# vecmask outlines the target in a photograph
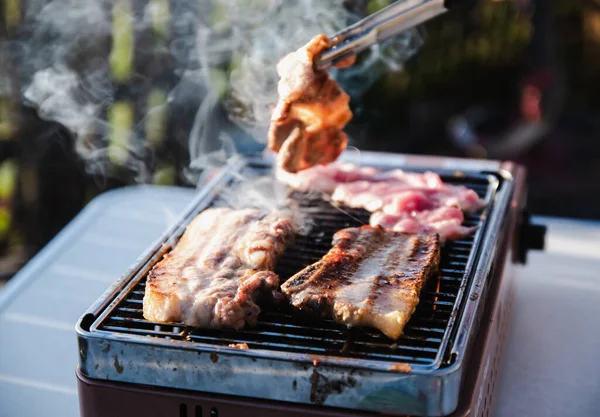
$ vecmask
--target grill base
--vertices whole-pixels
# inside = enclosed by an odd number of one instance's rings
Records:
[[[78,368],[77,373],[81,417],[128,417],[132,415],[143,415],[149,417],[247,417],[255,416],[268,417],[284,416],[289,417],[316,416],[322,417],[363,416],[375,416],[380,414],[359,412],[350,414],[351,410],[343,410],[270,401],[263,401],[239,397],[208,394],[188,391],[157,388],[138,385],[95,380],[85,377]],[[504,348],[507,328],[512,308],[513,294],[514,268],[508,255],[505,264],[495,271],[496,276],[492,281],[485,310],[471,363],[466,370],[467,378],[460,398],[459,407],[452,417],[488,417],[491,413],[498,375],[498,370]]]

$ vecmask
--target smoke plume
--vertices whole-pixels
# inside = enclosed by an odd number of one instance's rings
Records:
[[[262,149],[265,143],[270,112],[277,100],[277,85],[276,63],[281,57],[298,48],[319,33],[332,34],[363,16],[347,4],[366,2],[342,0],[215,0],[211,1],[125,0],[30,0],[26,11],[24,32],[17,41],[19,53],[18,61],[26,101],[36,108],[41,118],[63,124],[74,136],[77,151],[90,172],[111,175],[110,165],[122,165],[140,182],[147,181],[161,136],[178,132],[185,142],[179,144],[188,149],[191,168],[196,169],[220,163],[235,153]],[[331,72],[357,104],[360,97],[383,72],[402,70],[402,65],[420,46],[421,38],[415,29],[370,50],[352,68]],[[165,119],[189,116],[189,121],[178,122],[171,130],[165,131]],[[143,105],[135,98],[138,92],[146,99]]]

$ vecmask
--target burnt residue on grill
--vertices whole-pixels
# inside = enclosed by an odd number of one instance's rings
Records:
[[[217,353],[215,352],[211,352],[210,354],[210,358],[213,363],[217,363],[219,359],[219,357]]]
[[[80,360],[86,358],[88,354],[88,341],[80,338],[78,341],[79,352]]]
[[[123,373],[124,369],[124,368],[119,362],[118,357],[115,353],[113,363],[115,369],[119,374]]]
[[[310,402],[316,405],[323,405],[329,395],[334,394],[340,394],[347,388],[354,388],[357,384],[357,379],[351,375],[346,376],[340,379],[331,379],[320,373],[317,368],[314,368],[311,378]]]
[[[412,368],[410,364],[406,363],[403,363],[399,362],[401,363],[396,363],[391,366],[388,370],[392,372],[407,373],[411,372]]]

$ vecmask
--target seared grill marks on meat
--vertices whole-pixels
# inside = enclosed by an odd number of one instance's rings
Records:
[[[473,213],[483,208],[486,204],[474,191],[463,186],[449,185],[444,183],[439,175],[432,172],[412,173],[397,169],[383,172],[346,163],[335,163],[325,166],[314,167],[295,174],[278,171],[277,176],[279,180],[300,191],[319,190],[331,195],[331,199],[335,202],[350,207],[361,208],[371,212],[370,224],[374,227],[378,225],[399,232],[429,234],[438,233],[442,241],[449,239],[460,239],[473,233],[477,228],[463,226],[464,212]]]
[[[150,271],[143,301],[143,312],[146,319],[153,322],[182,322],[190,326],[208,328],[226,328],[241,329],[245,324],[255,325],[260,309],[256,302],[260,295],[269,295],[279,287],[279,279],[273,270],[278,259],[295,235],[295,228],[291,211],[277,211],[267,214],[255,209],[235,210],[224,208],[205,210],[191,222],[175,248]]]
[[[285,171],[296,172],[316,165],[329,163],[337,159],[346,146],[348,139],[342,129],[353,118],[349,106],[350,98],[330,77],[326,71],[314,68],[315,57],[331,46],[330,40],[324,35],[318,35],[306,45],[295,52],[289,54],[278,63],[277,69],[280,79],[278,86],[279,101],[273,112],[268,137],[270,150],[278,152],[277,164]]]
[[[412,235],[386,230],[380,227],[364,226],[360,228],[350,228],[341,230],[334,235],[332,249],[320,260],[295,275],[282,285],[282,290],[289,298],[292,305],[300,310],[318,314],[349,326],[365,326],[377,328],[391,339],[398,340],[418,303],[421,290],[427,279],[438,272],[440,258],[440,244],[438,235]]]

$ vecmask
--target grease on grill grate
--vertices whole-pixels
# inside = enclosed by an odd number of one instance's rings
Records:
[[[156,324],[146,321],[142,314],[142,303],[145,281],[140,282],[101,325],[100,330],[165,338],[221,346],[226,346],[233,343],[246,343],[250,349],[260,349],[315,354],[331,354],[337,356],[374,359],[386,361],[405,362],[416,365],[428,365],[434,362],[441,345],[464,275],[469,256],[473,246],[473,237],[458,241],[448,242],[442,249],[440,277],[431,279],[422,292],[420,303],[399,340],[394,343],[375,329],[361,328],[349,329],[330,320],[312,319],[275,308],[265,308],[261,314],[257,326],[239,331],[208,329],[188,329],[181,325]],[[302,198],[302,206],[309,207],[314,219],[315,225],[309,235],[298,237],[295,244],[288,249],[278,264],[276,271],[283,282],[298,271],[321,258],[330,248],[332,235],[339,229],[368,224],[369,215],[366,211],[346,208],[341,210],[322,200]],[[451,177],[443,180],[466,185],[484,198],[489,185],[486,179],[465,181],[461,178]],[[477,214],[465,217],[465,226],[481,225],[483,215]]]

